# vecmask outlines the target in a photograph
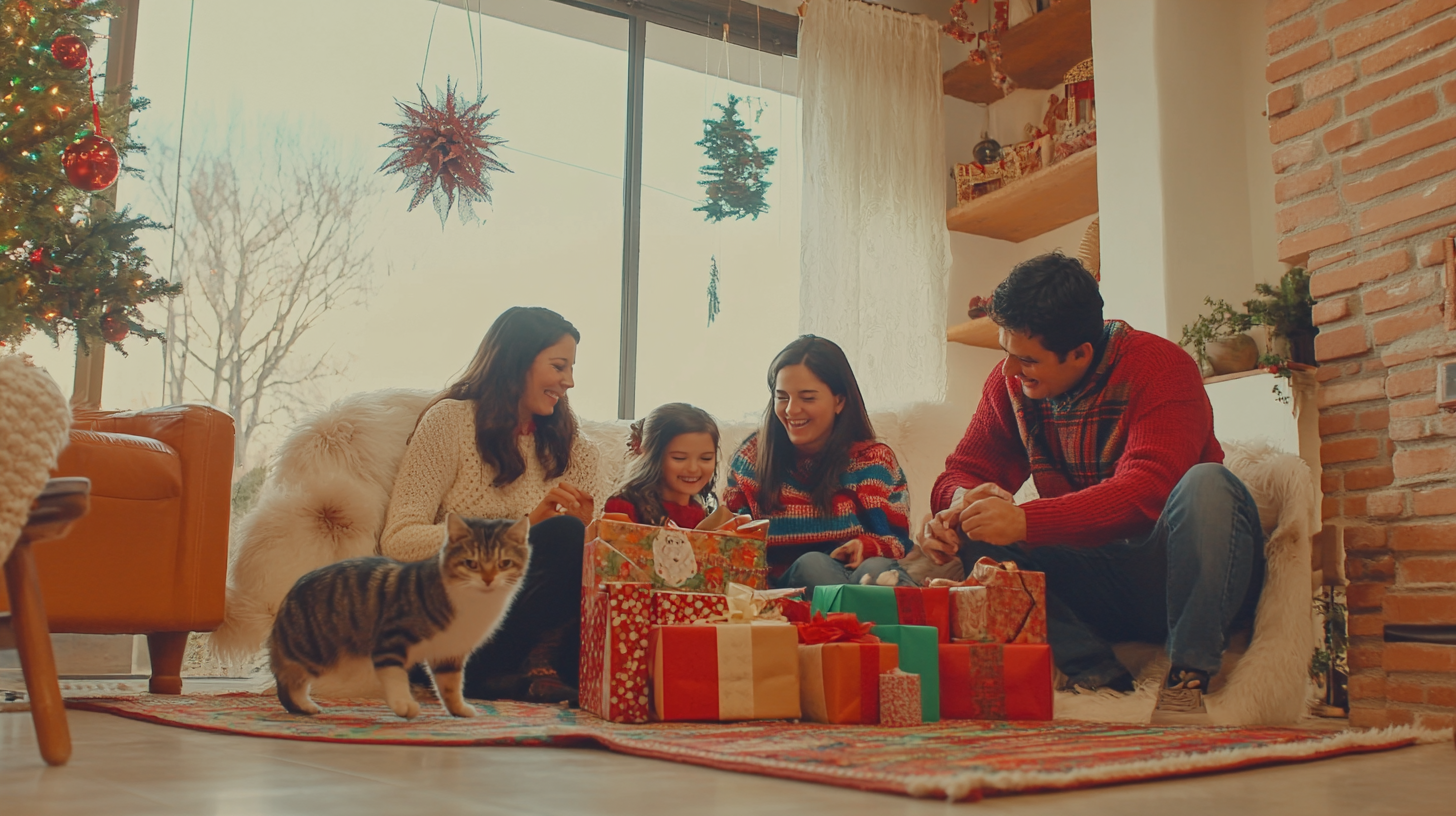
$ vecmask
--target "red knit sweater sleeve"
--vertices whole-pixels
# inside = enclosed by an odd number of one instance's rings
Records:
[[[618,513],[627,515],[633,523],[638,523],[638,515],[635,507],[631,502],[624,498],[619,496],[615,496],[608,499],[603,508],[603,513]]]
[[[954,451],[947,457],[945,470],[933,485],[931,503],[933,512],[938,512],[949,506],[957,488],[971,488],[989,481],[1013,493],[1024,483],[1029,473],[1029,462],[1007,391],[1007,385],[1002,363],[998,363],[987,378],[979,405],[963,438]]]
[[[1213,439],[1213,412],[1196,365],[1182,349],[1160,338],[1148,336],[1134,353],[1126,354],[1117,366],[1116,379],[1131,384],[1128,407],[1127,438],[1112,477],[1091,487],[1059,497],[1035,499],[1024,504],[1028,546],[1063,544],[1095,546],[1148,532],[1161,514],[1173,487],[1194,465],[1204,461],[1222,462],[1222,451]]]

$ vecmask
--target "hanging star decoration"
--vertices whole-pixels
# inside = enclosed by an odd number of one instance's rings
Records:
[[[477,202],[491,203],[490,171],[511,172],[494,154],[493,149],[505,143],[503,139],[486,134],[486,128],[499,112],[481,113],[485,98],[467,106],[458,95],[455,86],[447,78],[445,90],[437,90],[437,101],[432,105],[421,86],[419,107],[396,101],[405,121],[398,124],[381,123],[396,135],[382,146],[395,151],[377,171],[387,175],[401,173],[405,177],[398,189],[416,188],[408,210],[413,211],[427,196],[431,197],[443,229],[452,206],[457,204],[461,223],[480,221],[473,208]]]

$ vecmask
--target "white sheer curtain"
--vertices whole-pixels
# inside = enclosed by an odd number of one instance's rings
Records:
[[[945,207],[944,122],[938,26],[932,20],[853,0],[809,0],[799,43],[804,178],[802,211],[800,330],[828,337],[845,348],[867,402],[873,408],[945,398],[946,294],[950,256]]]

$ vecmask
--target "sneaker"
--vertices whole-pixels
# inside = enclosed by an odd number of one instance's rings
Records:
[[[1175,667],[1170,670],[1168,677],[1161,690],[1156,708],[1159,712],[1180,713],[1202,713],[1206,711],[1201,697],[1208,685],[1210,675],[1199,670]]]

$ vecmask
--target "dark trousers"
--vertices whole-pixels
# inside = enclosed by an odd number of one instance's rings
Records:
[[[1112,542],[1100,547],[1047,546],[1031,548],[964,541],[960,554],[968,572],[979,557],[1015,562],[1022,568],[1047,574],[1048,637],[1056,664],[1072,683],[1096,689],[1126,672],[1108,644],[1136,640],[1164,645],[1174,666],[1217,674],[1229,633],[1252,618],[1264,575],[1263,537],[1256,504],[1243,483],[1220,464],[1198,464],[1174,488],[1152,532],[1143,537]]]
[[[584,523],[572,516],[564,515],[548,519],[530,528],[529,539],[531,553],[526,579],[505,619],[489,641],[474,653],[467,663],[465,674],[465,696],[481,699],[514,696],[512,687],[524,684],[528,658],[538,644],[549,643],[550,653],[544,656],[564,684],[574,687],[578,684],[579,665],[581,577],[585,530]]]

